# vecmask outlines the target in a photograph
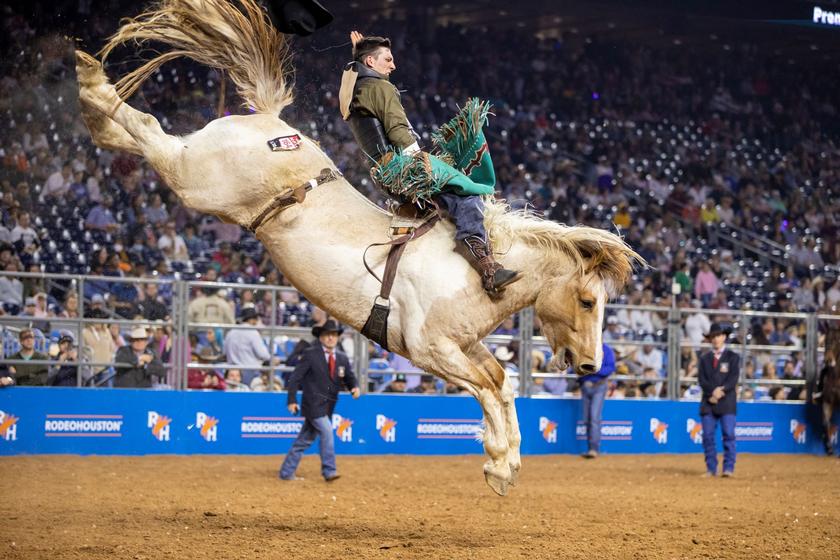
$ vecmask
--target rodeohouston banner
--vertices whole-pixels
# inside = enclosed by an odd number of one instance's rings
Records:
[[[286,412],[286,393],[232,393],[103,389],[11,388],[0,390],[0,455],[69,453],[74,454],[282,454],[289,448],[303,420]],[[403,395],[366,395],[355,401],[343,393],[332,419],[339,454],[455,454],[482,453],[480,407],[471,397]],[[642,400],[606,400],[601,431],[603,453],[689,453],[701,451],[702,431],[697,402]],[[816,407],[789,403],[740,403],[736,431],[739,451],[759,453],[822,453],[820,418]],[[586,430],[581,421],[581,401],[573,399],[520,398],[516,402],[522,436],[523,454],[578,453],[585,449]],[[838,437],[835,424],[831,437]]]

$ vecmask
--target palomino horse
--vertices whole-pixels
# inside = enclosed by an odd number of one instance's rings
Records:
[[[340,176],[315,188],[303,199],[281,211],[266,211],[278,197],[336,167],[317,144],[277,116],[293,99],[285,80],[288,70],[286,39],[273,28],[253,0],[241,0],[239,8],[222,0],[164,0],[155,10],[125,22],[103,50],[102,61],[118,43],[151,39],[174,47],[111,86],[98,59],[77,50],[77,67],[82,113],[95,143],[102,148],[127,151],[145,157],[186,205],[248,228],[267,215],[255,232],[287,279],[311,301],[356,329],[362,328],[380,286],[361,265],[364,248],[386,237],[390,216],[370,202]],[[639,257],[616,235],[589,227],[568,227],[505,211],[501,204],[489,203],[485,218],[506,267],[523,271],[525,276],[494,300],[485,295],[478,276],[455,250],[452,224],[441,224],[406,248],[394,286],[388,334],[391,349],[446,380],[464,388],[478,400],[484,413],[484,447],[489,457],[484,467],[486,482],[502,496],[520,471],[520,434],[512,390],[502,368],[481,341],[506,317],[533,304],[555,355],[583,374],[599,370],[601,363],[601,327],[607,295],[626,284]],[[200,62],[227,71],[253,115],[219,118],[193,134],[177,137],[166,134],[153,116],[134,109],[123,101],[164,61],[186,55]],[[368,259],[381,275],[387,249],[368,251]],[[266,141],[287,136],[283,150],[270,151]]]
[[[832,426],[831,421],[835,410],[840,409],[840,363],[840,327],[834,326],[829,328],[825,338],[824,366],[820,373],[822,380],[822,394],[820,398],[822,415],[823,435],[823,441],[827,455],[834,455],[834,448],[832,440]]]

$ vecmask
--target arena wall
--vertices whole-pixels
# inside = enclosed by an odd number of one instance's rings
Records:
[[[0,455],[69,453],[115,455],[172,454],[281,454],[289,448],[303,420],[286,412],[286,393],[249,394],[171,391],[12,388],[0,391]],[[333,417],[338,452],[346,454],[458,454],[483,453],[478,438],[481,427],[480,407],[472,398],[399,395],[366,395],[355,401],[343,395]],[[605,405],[601,449],[607,453],[693,453],[701,451],[698,403],[661,400],[608,400]],[[739,451],[757,453],[822,453],[821,437],[816,408],[802,404],[774,403],[743,403],[739,405],[737,432]],[[580,401],[576,399],[525,399],[517,399],[524,454],[579,453],[585,449],[585,430],[580,422]]]

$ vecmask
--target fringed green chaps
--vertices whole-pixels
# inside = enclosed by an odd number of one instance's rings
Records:
[[[489,104],[472,97],[454,118],[439,129],[433,136],[436,154],[418,152],[412,155],[404,155],[394,152],[385,155],[371,170],[372,179],[393,196],[415,202],[428,200],[439,192],[444,191],[462,195],[492,195],[495,191],[495,174],[483,130],[488,118]]]

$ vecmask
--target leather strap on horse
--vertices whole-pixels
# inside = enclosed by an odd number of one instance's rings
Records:
[[[385,350],[389,350],[387,340],[387,321],[390,311],[390,305],[389,298],[400,259],[406,247],[407,243],[424,235],[439,221],[441,215],[437,212],[409,234],[400,237],[389,242],[371,244],[366,249],[363,256],[363,263],[368,272],[381,283],[380,294],[375,298],[373,307],[369,316],[361,331],[363,335],[377,343]],[[387,257],[382,279],[380,279],[367,263],[366,258],[367,252],[371,247],[391,246]]]
[[[294,189],[288,194],[275,198],[252,222],[248,228],[250,232],[254,233],[273,213],[277,213],[290,206],[297,203],[302,203],[305,199],[307,192],[317,186],[335,179],[339,176],[339,172],[325,167],[316,178],[311,179],[305,183]]]

